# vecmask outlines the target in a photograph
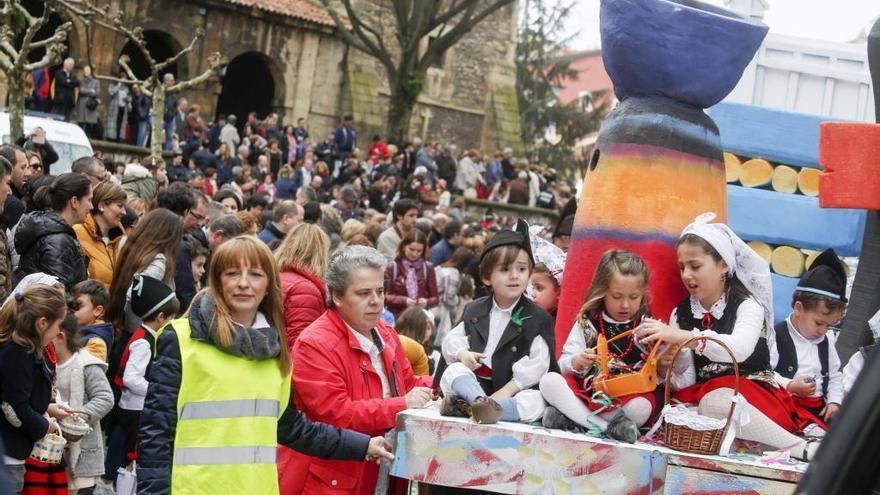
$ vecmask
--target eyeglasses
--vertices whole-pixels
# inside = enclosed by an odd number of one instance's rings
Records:
[[[87,173],[87,175],[100,181],[101,182],[103,182],[108,180],[108,175],[105,173],[104,175],[100,175],[91,173]]]
[[[207,216],[196,213],[195,212],[191,210],[187,210],[187,212],[191,215],[199,222],[201,222],[207,219]]]

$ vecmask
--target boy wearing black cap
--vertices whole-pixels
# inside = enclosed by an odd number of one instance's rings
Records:
[[[812,416],[815,424],[823,430],[827,429],[826,423],[837,413],[843,398],[843,376],[840,370],[841,365],[836,349],[834,335],[827,335],[828,329],[843,318],[846,305],[846,278],[844,266],[833,250],[829,248],[818,256],[808,271],[801,277],[792,298],[793,312],[782,322],[775,327],[775,348],[771,348],[771,365],[774,369],[777,382],[788,390],[794,398],[796,404]],[[824,431],[805,431],[809,435],[822,436]]]
[[[145,275],[135,274],[131,290],[131,308],[134,314],[142,319],[142,324],[133,333],[123,353],[113,381],[122,393],[117,405],[117,416],[125,437],[126,462],[136,460],[136,447],[139,422],[148,386],[146,378],[155,350],[156,332],[177,315],[179,308],[179,303],[173,290],[159,280]]]
[[[502,230],[487,243],[480,260],[480,278],[492,294],[474,301],[465,307],[461,322],[444,339],[441,347],[442,357],[436,376],[444,396],[440,414],[456,416],[472,416],[477,423],[495,424],[499,419],[507,421],[534,421],[542,416],[545,404],[536,387],[542,376],[550,370],[559,371],[552,351],[555,347],[552,317],[524,295],[534,263],[526,222],[519,220],[516,231]]]

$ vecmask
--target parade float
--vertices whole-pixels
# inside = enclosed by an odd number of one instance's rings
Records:
[[[602,0],[603,55],[621,102],[602,127],[578,208],[557,323],[557,347],[561,347],[590,282],[598,256],[609,246],[624,246],[639,252],[652,267],[653,313],[664,318],[683,294],[673,247],[682,227],[703,211],[715,211],[772,266],[775,321],[787,316],[797,278],[811,265],[814,251],[830,247],[851,261],[875,248],[880,229],[876,209],[880,209],[880,183],[872,169],[880,137],[877,125],[826,121],[830,118],[735,103],[718,103],[735,85],[767,30],[762,24],[727,11],[690,0]],[[388,469],[392,475],[432,485],[521,494],[566,493],[689,494],[702,493],[793,494],[807,464],[741,443],[727,456],[691,454],[642,440],[632,445],[588,435],[569,433],[526,424],[477,425],[467,419],[442,417],[431,408],[401,413],[391,437],[398,457]],[[880,307],[877,270],[860,269],[853,292],[853,342],[866,340],[863,321]]]
[[[809,267],[815,250],[832,247],[854,267],[870,236],[880,235],[876,210],[880,209],[878,182],[870,167],[880,142],[879,126],[841,122],[829,123],[826,117],[721,101],[733,88],[766,33],[766,27],[752,19],[691,0],[602,0],[603,55],[621,103],[603,124],[578,208],[557,325],[557,348],[561,347],[590,282],[599,255],[610,246],[624,246],[639,252],[652,269],[653,312],[664,319],[683,294],[673,247],[682,228],[702,211],[714,211],[772,265],[775,320],[780,321],[788,314],[796,279]],[[594,436],[545,429],[537,425],[510,423],[483,426],[462,418],[441,417],[434,407],[401,413],[391,437],[398,458],[387,468],[391,475],[435,486],[476,489],[485,492],[527,494],[561,493],[694,494],[701,493],[792,494],[808,465],[740,441],[728,456],[700,455],[669,449],[662,441],[626,444]],[[877,271],[861,262],[855,292],[877,288]],[[878,306],[876,290],[859,317]]]

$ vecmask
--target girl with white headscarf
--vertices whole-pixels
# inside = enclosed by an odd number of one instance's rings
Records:
[[[774,381],[770,361],[770,349],[775,343],[772,312],[772,289],[769,266],[724,223],[710,223],[715,213],[704,213],[684,229],[678,243],[677,253],[681,277],[690,295],[672,311],[669,325],[650,319],[639,326],[638,335],[646,345],[660,339],[670,345],[666,357],[670,357],[675,348],[695,336],[713,337],[727,345],[731,350],[741,372],[739,406],[744,408],[735,427],[738,438],[764,443],[780,450],[788,450],[792,456],[808,461],[818,445],[798,437],[808,420],[798,416],[791,396]],[[678,390],[675,397],[682,402],[699,404],[700,414],[725,419],[734,396],[734,378],[730,355],[719,345],[709,340],[693,341],[676,361],[671,385]]]

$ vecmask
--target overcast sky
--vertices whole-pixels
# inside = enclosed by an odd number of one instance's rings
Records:
[[[769,8],[764,20],[770,27],[770,32],[840,42],[848,42],[855,38],[862,29],[869,30],[872,22],[880,13],[880,1],[876,0],[768,0]],[[578,33],[572,44],[572,48],[577,49],[597,48],[599,44],[599,0],[577,0],[576,11],[570,17],[571,33]],[[707,0],[711,3],[724,6],[724,0]]]

